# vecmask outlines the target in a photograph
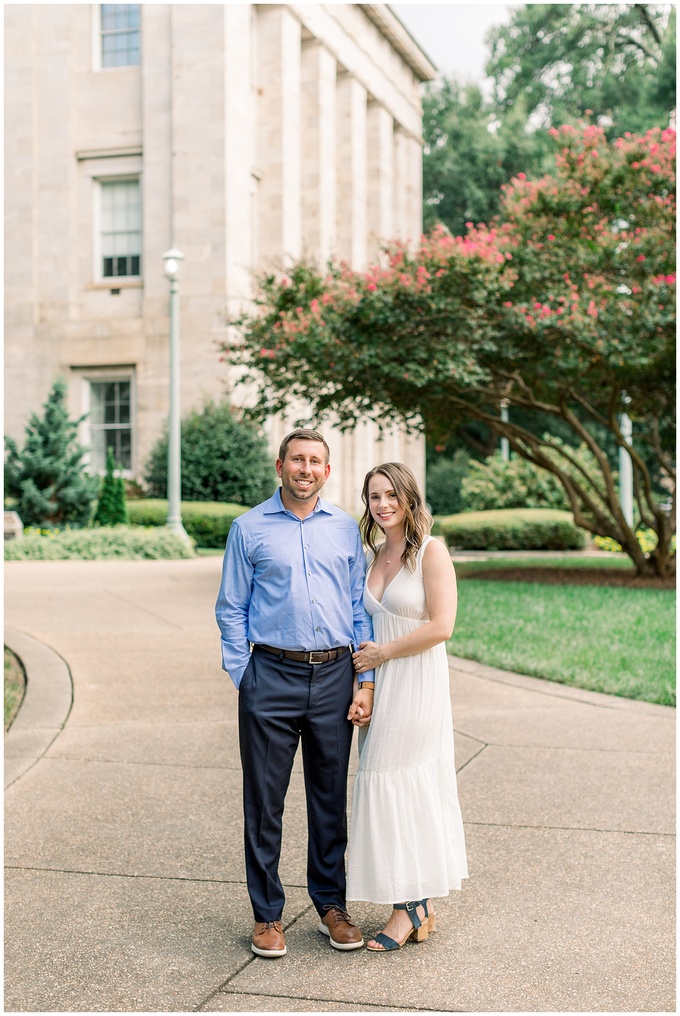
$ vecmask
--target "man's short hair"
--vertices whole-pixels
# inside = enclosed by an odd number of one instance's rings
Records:
[[[330,450],[326,441],[319,432],[309,429],[300,428],[295,430],[284,437],[280,445],[278,457],[281,462],[285,461],[285,456],[290,443],[295,440],[306,440],[318,442],[323,444],[325,451],[325,460],[327,465],[330,458]]]

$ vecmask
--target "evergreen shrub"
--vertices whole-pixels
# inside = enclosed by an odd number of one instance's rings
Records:
[[[25,429],[25,442],[21,449],[11,437],[6,437],[5,492],[25,526],[82,526],[88,524],[99,485],[99,477],[88,475],[82,461],[86,450],[76,441],[77,428],[80,420],[73,421],[69,419],[66,403],[67,387],[62,378],[55,381],[43,406],[43,415],[32,414]]]
[[[182,559],[195,557],[193,547],[165,528],[148,528],[121,526],[111,527],[100,526],[76,530],[42,530],[29,528],[25,531],[23,539],[10,541],[5,544],[5,560],[61,560],[142,559],[146,560],[165,559]]]
[[[117,468],[112,448],[108,448],[107,452],[106,473],[102,480],[99,498],[94,518],[94,523],[103,526],[111,526],[128,523],[127,517],[125,483],[122,477],[115,475]]]
[[[182,521],[186,531],[200,548],[224,548],[229,530],[233,520],[248,509],[240,505],[209,502],[181,502]],[[131,524],[146,526],[165,526],[167,519],[167,501],[159,499],[140,499],[128,503],[128,519]]]
[[[586,533],[574,525],[572,513],[548,509],[508,509],[495,511],[468,512],[439,519],[440,531],[449,547],[461,550],[556,550],[583,549],[586,544]]]
[[[434,515],[446,515],[460,512],[463,507],[461,492],[462,485],[469,468],[470,456],[465,450],[459,449],[454,455],[452,459],[441,458],[436,461],[427,469],[426,482],[426,499]]]
[[[181,424],[181,496],[184,501],[219,502],[252,506],[270,497],[278,483],[266,440],[251,423],[238,418],[230,404],[207,401],[200,410],[194,410],[184,417]],[[168,439],[167,430],[159,439],[151,451],[144,474],[148,494],[153,498],[167,497],[167,471]]]

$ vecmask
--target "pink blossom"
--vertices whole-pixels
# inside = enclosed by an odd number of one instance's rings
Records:
[[[374,282],[370,282],[367,287],[368,291],[374,292],[373,291],[377,290],[377,286]]]
[[[644,262],[646,259],[645,255],[643,254],[636,256],[636,261],[640,262]]]
[[[591,300],[588,305],[587,312],[591,317],[596,318],[598,317],[598,312],[597,307],[594,300]]]

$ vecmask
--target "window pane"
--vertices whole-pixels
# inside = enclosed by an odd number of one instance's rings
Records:
[[[102,271],[104,277],[140,275],[141,226],[141,205],[139,179],[101,182],[102,256]]]
[[[131,421],[130,408],[131,386],[129,381],[90,382],[91,402],[90,424],[91,428],[91,455],[93,468],[100,471],[104,470],[106,465],[106,451],[110,447],[118,464],[125,469],[131,469]]]
[[[101,6],[101,15],[102,67],[110,67],[139,64],[140,42],[140,5],[112,4]]]

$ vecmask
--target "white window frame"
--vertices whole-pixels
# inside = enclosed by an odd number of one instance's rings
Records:
[[[142,281],[144,268],[143,248],[144,240],[142,194],[142,182],[141,173],[117,173],[112,175],[104,174],[93,177],[93,253],[94,257],[93,274],[93,279],[96,285],[104,285],[111,288],[120,288],[131,283],[137,285]],[[136,275],[114,276],[104,276],[103,271],[102,238],[102,185],[109,183],[122,182],[136,180],[139,186],[140,208],[140,273]]]
[[[96,72],[106,73],[140,69],[142,58],[142,31],[143,3],[140,3],[140,26],[139,30],[140,44],[140,58],[139,63],[105,67],[102,63],[102,31],[101,4],[92,4],[92,69]]]
[[[86,417],[79,424],[78,439],[85,449],[84,464],[91,474],[104,475],[106,468],[94,469],[91,458],[92,434],[90,415],[92,406],[91,387],[93,383],[102,384],[116,382],[130,382],[130,468],[121,470],[121,475],[127,479],[133,479],[136,475],[137,453],[137,405],[135,375],[135,366],[122,366],[120,367],[95,367],[71,368],[80,382],[79,412]]]

